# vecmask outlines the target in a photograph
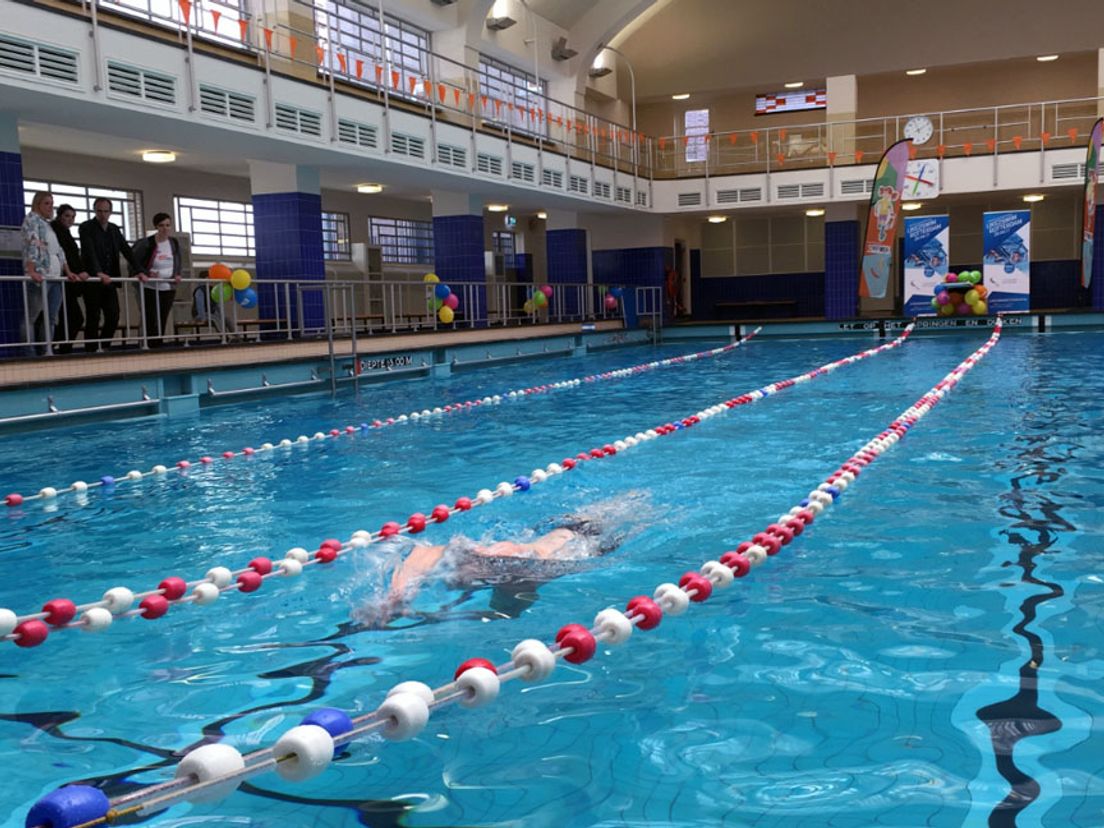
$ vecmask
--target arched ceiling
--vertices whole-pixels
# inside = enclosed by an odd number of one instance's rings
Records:
[[[832,75],[865,74],[1067,52],[1095,50],[1104,44],[1104,4],[1097,0],[1072,0],[1043,4],[1033,0],[1002,0],[1001,4],[969,0],[929,0],[891,3],[879,0],[661,0],[638,21],[630,24],[612,42],[625,52],[635,69],[639,100],[688,91],[701,92],[756,86],[768,91],[788,80],[816,80]],[[565,14],[587,4],[581,0],[536,0],[548,14]]]

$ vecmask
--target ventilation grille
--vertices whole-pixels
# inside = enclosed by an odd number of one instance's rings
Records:
[[[286,104],[276,103],[275,108],[275,126],[280,129],[313,137],[321,137],[321,118],[320,114],[300,109]]]
[[[571,175],[568,182],[568,192],[584,195],[589,194],[589,182],[587,178],[581,176]]]
[[[616,189],[616,201],[621,203],[630,204],[632,203],[632,192],[631,188],[618,186]]]
[[[414,136],[407,135],[402,133],[394,132],[391,136],[391,150],[393,154],[405,156],[420,159],[424,159],[425,155],[425,143],[424,139]]]
[[[725,190],[717,190],[715,193],[715,200],[717,204],[722,204],[737,203],[739,200],[739,189],[727,189]]]
[[[845,180],[841,182],[840,190],[842,195],[857,195],[870,192],[872,183],[870,179],[860,179],[858,180]]]
[[[451,145],[443,144],[437,145],[437,164],[463,169],[467,169],[467,151],[463,148]]]
[[[648,191],[638,190],[636,194],[636,206],[641,207],[648,207]]]
[[[78,83],[77,61],[77,53],[0,34],[0,70],[69,83]]]
[[[598,181],[594,181],[594,193],[595,197],[609,200],[612,196],[612,188],[610,183]]]
[[[679,207],[699,206],[702,201],[702,196],[700,192],[690,192],[688,193],[679,193],[677,199],[677,203]]]
[[[338,120],[338,137],[340,142],[354,145],[369,149],[378,149],[378,131],[377,127],[357,122],[346,120]]]
[[[548,187],[553,187],[559,189],[563,189],[564,185],[564,173],[558,170],[544,169],[542,172],[542,185]]]
[[[1051,180],[1083,180],[1085,173],[1085,166],[1083,163],[1074,162],[1070,163],[1063,163],[1051,165]]]
[[[136,98],[160,104],[171,105],[176,104],[175,79],[171,76],[137,68],[113,61],[107,61],[107,89],[112,95]]]
[[[486,153],[477,153],[476,169],[480,173],[493,176],[501,177],[503,173],[503,158]]]
[[[231,92],[207,85],[201,84],[199,88],[200,94],[200,109],[205,113],[222,117],[238,122],[253,123],[255,119],[255,98],[239,93]]]
[[[785,185],[780,185],[777,189],[777,199],[782,200],[795,199],[800,198],[800,184],[787,184]]]
[[[801,191],[800,193],[802,198],[820,198],[824,196],[824,184],[820,182],[813,183],[807,183],[801,184]]]
[[[511,178],[517,180],[531,184],[535,182],[535,166],[524,162],[517,161],[513,161],[511,165]]]

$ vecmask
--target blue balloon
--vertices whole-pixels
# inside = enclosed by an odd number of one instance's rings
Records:
[[[253,288],[249,287],[242,290],[234,290],[235,299],[242,308],[249,309],[255,307],[258,301],[257,293]]]
[[[435,285],[434,292],[437,299],[446,299],[451,294],[451,290],[447,284],[442,283],[438,283]]]
[[[621,298],[623,294],[623,289],[619,287],[613,287],[609,289],[609,293],[613,295],[613,296],[617,298]]]

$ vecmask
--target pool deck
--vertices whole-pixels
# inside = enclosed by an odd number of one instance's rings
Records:
[[[0,389],[193,370],[265,365],[329,358],[329,343],[323,339],[302,341],[258,342],[159,349],[150,351],[116,350],[107,354],[74,353],[70,355],[25,359],[0,362]],[[508,341],[522,341],[580,333],[580,323],[517,327],[505,327],[357,337],[356,353],[360,356],[392,352],[412,348],[425,349]],[[341,338],[334,341],[334,355],[346,359],[353,356],[352,339]],[[623,329],[620,319],[594,322],[594,332],[609,332]]]

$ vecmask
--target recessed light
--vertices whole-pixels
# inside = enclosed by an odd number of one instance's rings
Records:
[[[536,212],[536,218],[540,220],[547,220],[547,212],[543,211]]]
[[[690,97],[690,93],[678,93],[671,96],[673,100],[679,100],[679,101],[688,99]]]
[[[509,209],[509,205],[505,204],[499,204],[494,203],[486,205],[486,209],[490,212],[500,213],[501,212],[505,212]]]
[[[149,163],[162,164],[175,162],[176,158],[175,152],[164,150],[147,150],[142,152],[141,156],[143,161]]]
[[[723,223],[727,221],[727,216],[719,215],[713,215],[708,217],[708,223],[718,224]]]
[[[805,215],[809,217],[819,217],[825,215],[825,208],[812,208],[805,211]]]
[[[367,194],[375,194],[380,193],[383,189],[383,185],[376,183],[363,183],[357,185],[356,188],[358,193]]]
[[[803,81],[795,81],[793,82],[786,82],[784,85],[785,88],[790,89],[797,89],[803,87],[804,83]]]
[[[919,209],[923,206],[921,202],[903,202],[901,205],[901,209],[905,211],[914,211]]]
[[[906,75],[911,76],[917,76],[925,74],[927,70],[926,68],[916,68],[914,69],[906,70]]]
[[[1023,201],[1029,203],[1034,203],[1043,201],[1046,197],[1042,194],[1036,193],[1034,194],[1025,194],[1022,198]]]
[[[1039,62],[1051,62],[1056,61],[1060,56],[1056,54],[1051,54],[1049,55],[1036,56],[1036,60]]]

